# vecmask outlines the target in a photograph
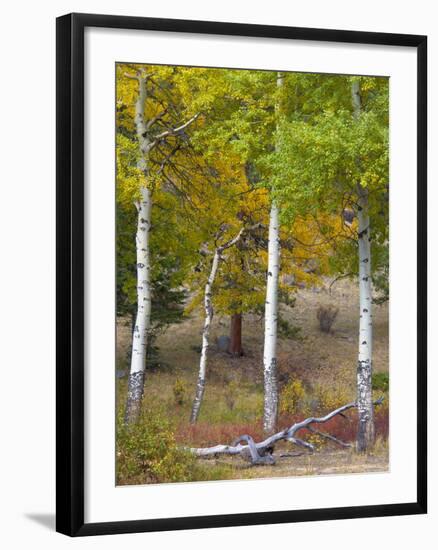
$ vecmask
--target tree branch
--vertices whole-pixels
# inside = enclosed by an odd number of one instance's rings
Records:
[[[137,75],[133,75],[129,73],[124,73],[124,76],[127,78],[131,79],[138,80],[139,76]]]
[[[331,290],[333,285],[338,281],[344,278],[346,278],[354,275],[354,273],[353,272],[349,272],[351,273],[342,274],[334,278],[332,282],[330,283],[329,288],[329,292],[331,295]]]
[[[133,75],[134,74],[126,73],[125,71],[124,76],[127,78],[135,80],[144,79],[145,82],[153,76],[153,74],[145,74],[147,73],[141,71],[137,71],[137,74]]]
[[[261,224],[258,223],[248,227],[242,227],[236,236],[222,245],[215,247],[219,254],[220,254],[225,250],[232,247],[233,246],[239,241],[244,233],[250,232],[255,229],[261,227]]]
[[[347,447],[348,448],[352,446],[351,444],[347,443],[344,442],[335,437],[330,434],[325,433],[315,429],[311,426],[306,427],[309,431],[329,440],[334,442],[343,447]]]
[[[186,122],[178,127],[169,129],[159,134],[155,137],[155,141],[158,141],[167,137],[170,135],[174,135],[180,132],[190,125],[191,124],[199,117],[200,113],[198,113],[195,115]]]
[[[149,120],[146,125],[146,129],[148,129],[149,130],[153,125],[164,117],[168,110],[167,108]]]
[[[246,458],[254,456],[254,447],[260,457],[271,455],[275,445],[281,441],[287,441],[306,448],[311,452],[315,451],[313,445],[296,437],[296,433],[300,430],[305,429],[312,431],[343,446],[349,446],[349,444],[342,442],[333,436],[319,432],[313,428],[312,424],[322,424],[327,422],[338,415],[343,416],[343,412],[357,407],[357,402],[352,402],[336,409],[322,417],[310,417],[287,428],[273,435],[258,443],[251,445],[252,449],[247,445],[218,445],[211,447],[189,449],[196,457],[204,458],[223,454],[228,455],[241,455]],[[241,435],[236,441],[249,440],[251,437],[247,435]],[[384,398],[382,396],[374,402],[375,406],[381,404]],[[251,458],[252,464],[261,464],[261,461],[253,462]],[[272,464],[271,459],[268,463]]]

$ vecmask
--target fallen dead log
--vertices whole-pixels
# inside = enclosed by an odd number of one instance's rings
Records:
[[[199,458],[209,458],[221,455],[239,455],[246,460],[250,461],[254,465],[275,464],[275,455],[273,455],[276,444],[281,441],[286,441],[305,448],[311,453],[315,450],[314,445],[296,436],[297,432],[304,429],[317,434],[343,447],[350,447],[351,445],[340,440],[332,435],[318,431],[312,426],[315,424],[323,424],[335,417],[339,415],[345,418],[344,414],[347,410],[352,409],[357,407],[357,403],[353,402],[340,407],[333,411],[322,417],[310,417],[268,437],[259,443],[255,443],[252,437],[246,434],[240,436],[230,445],[219,444],[211,447],[195,448],[188,449]],[[383,396],[374,402],[375,406],[381,404],[384,400]],[[241,441],[246,441],[247,443],[242,446]]]

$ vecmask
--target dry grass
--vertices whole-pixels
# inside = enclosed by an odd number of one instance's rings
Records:
[[[196,349],[200,344],[203,319],[199,316],[194,315],[180,324],[172,326],[157,338],[162,367],[147,374],[144,401],[149,406],[154,403],[164,406],[173,425],[178,443],[204,446],[229,442],[242,433],[250,433],[257,440],[262,436],[261,421],[263,406],[263,385],[262,360],[263,322],[255,316],[245,315],[243,321],[243,342],[245,354],[242,358],[234,358],[216,350],[216,339],[229,331],[229,318],[216,316],[212,327],[206,390],[198,426],[190,427],[188,419],[198,373],[199,355]],[[329,280],[323,289],[300,289],[294,308],[282,306],[282,317],[292,325],[300,328],[300,339],[280,339],[278,345],[278,367],[280,390],[290,380],[299,379],[310,396],[315,398],[315,410],[301,410],[301,418],[305,413],[326,412],[355,398],[358,319],[359,306],[356,286],[348,280],[338,281],[328,292]],[[373,455],[367,456],[358,455],[352,450],[341,450],[331,443],[325,443],[317,454],[281,459],[275,467],[251,468],[238,458],[205,461],[208,466],[224,463],[233,465],[233,477],[282,477],[300,475],[317,475],[387,470],[388,464],[388,450],[386,444],[388,424],[387,404],[377,415],[377,433],[384,443],[379,443]],[[388,336],[388,306],[384,305],[374,307],[374,372],[387,372],[389,363]],[[120,321],[118,327],[117,368],[126,368],[126,359],[130,338],[130,326]],[[339,311],[330,334],[320,332],[316,312],[319,307],[334,305]],[[345,420],[339,419],[330,428],[336,436],[352,441],[355,433],[355,421],[345,424]],[[175,400],[174,386],[177,378],[187,390],[180,403]],[[127,381],[124,377],[118,382],[120,403],[124,401]],[[295,416],[280,418],[280,429],[300,416],[300,410]],[[229,400],[230,387],[239,390],[234,399]]]
[[[253,467],[239,458],[232,457],[228,458],[221,458],[203,461],[206,467],[233,466],[233,479],[258,479],[263,478],[304,476],[383,472],[388,471],[389,467],[387,446],[380,446],[378,450],[372,454],[366,455],[357,454],[353,449],[337,450],[328,448],[313,454],[304,453],[299,456],[279,458],[274,466]]]

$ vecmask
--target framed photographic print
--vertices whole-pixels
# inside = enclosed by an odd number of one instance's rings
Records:
[[[426,64],[426,36],[80,14],[70,14],[57,19],[57,531],[73,536],[426,513]]]

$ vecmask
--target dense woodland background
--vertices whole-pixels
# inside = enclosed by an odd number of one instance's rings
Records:
[[[388,142],[388,79],[381,78],[122,64],[117,66],[117,275],[118,483],[134,483],[377,470],[387,468],[388,404]],[[241,458],[214,455],[212,460],[202,462],[185,449],[230,444],[243,433],[258,441],[309,416],[322,416],[352,401],[359,404],[359,423],[355,409],[330,420],[323,433],[307,432],[300,441],[313,448],[291,450],[290,443],[280,442],[281,460],[262,469],[249,467]],[[359,446],[360,416],[366,417],[363,450]],[[372,394],[386,398],[374,411]],[[369,368],[362,379],[360,365],[365,356]],[[370,250],[361,260],[361,246],[365,241]],[[375,304],[372,322],[371,303]]]

